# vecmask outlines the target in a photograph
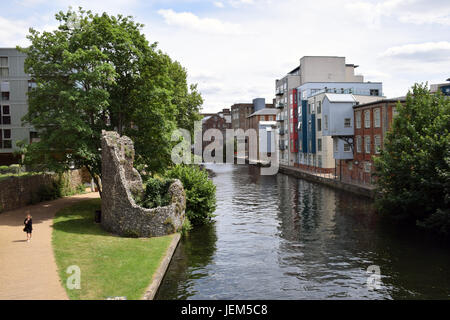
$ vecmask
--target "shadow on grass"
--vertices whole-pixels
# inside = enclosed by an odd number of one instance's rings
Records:
[[[111,235],[102,229],[100,224],[94,222],[95,211],[100,209],[101,205],[101,199],[93,199],[81,202],[61,210],[56,214],[53,226],[55,230],[67,233],[79,234],[102,235]]]

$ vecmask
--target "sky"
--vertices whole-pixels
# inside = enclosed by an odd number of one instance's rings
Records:
[[[253,98],[262,97],[269,103],[275,96],[275,81],[299,65],[299,59],[305,55],[344,56],[347,63],[359,65],[355,73],[364,75],[366,81],[382,81],[385,97],[396,97],[404,95],[415,82],[441,83],[450,77],[450,0],[316,0],[312,1],[294,0],[145,0],[80,0],[12,0],[0,10],[0,47],[24,46],[28,44],[26,37],[29,27],[49,31],[56,29],[58,25],[54,17],[57,11],[80,7],[100,13],[131,15],[136,21],[145,24],[143,31],[150,42],[158,42],[158,47],[187,68],[189,83],[196,83],[204,99],[203,112],[217,112],[238,102],[251,102]]]

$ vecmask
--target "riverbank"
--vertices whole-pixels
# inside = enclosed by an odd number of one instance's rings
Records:
[[[148,292],[150,282],[155,287],[159,287],[158,281],[174,251],[179,240],[178,234],[152,238],[129,238],[119,237],[103,230],[99,224],[94,223],[93,218],[95,210],[99,210],[101,206],[101,199],[96,199],[83,202],[61,210],[57,213],[54,220],[52,244],[59,275],[69,299],[82,300],[120,299],[135,300],[142,299]],[[70,276],[72,281],[74,273],[66,273],[71,266],[73,271],[78,268],[81,272],[80,277],[80,289],[69,289],[66,284]]]
[[[338,180],[324,177],[307,172],[300,169],[299,168],[283,166],[280,165],[279,172],[285,174],[298,178],[313,182],[319,183],[333,188],[350,192],[355,194],[360,195],[367,197],[371,199],[375,199],[375,188],[372,186],[366,186],[346,183]]]

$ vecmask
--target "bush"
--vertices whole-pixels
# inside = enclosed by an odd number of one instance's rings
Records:
[[[165,179],[153,178],[149,177],[145,182],[145,187],[144,194],[141,199],[136,199],[136,202],[141,206],[145,208],[152,208],[161,207],[169,205],[171,201],[171,197],[168,191],[170,186],[173,182],[173,179]]]
[[[18,174],[22,172],[21,166],[18,164],[12,164],[14,165],[6,166],[0,166],[0,174],[4,174],[4,175],[8,174],[12,174],[13,175]]]
[[[200,225],[210,221],[214,217],[213,213],[216,208],[216,196],[215,198],[216,188],[212,181],[208,177],[207,172],[195,166],[177,165],[166,172],[167,177],[174,179],[179,179],[182,183],[186,193],[186,215],[192,225]]]
[[[54,200],[61,197],[61,191],[60,187],[56,181],[54,181],[49,185],[43,185],[38,189],[37,194],[37,199],[35,199],[36,202],[40,202]]]

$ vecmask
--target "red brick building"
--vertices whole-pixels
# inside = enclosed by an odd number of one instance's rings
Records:
[[[364,104],[354,106],[354,126],[353,151],[353,160],[344,160],[338,161],[336,170],[340,180],[345,182],[370,185],[375,181],[372,175],[374,171],[373,158],[380,154],[383,147],[386,134],[391,128],[393,116],[395,115],[395,109],[398,102],[405,103],[405,97],[386,99]]]
[[[224,110],[216,114],[204,114],[204,117],[202,121],[202,137],[208,129],[217,129],[221,131],[223,136],[223,142],[225,141],[226,133],[226,129],[232,129],[231,114],[229,109],[222,109]],[[203,151],[205,147],[211,143],[211,141],[203,141]]]

